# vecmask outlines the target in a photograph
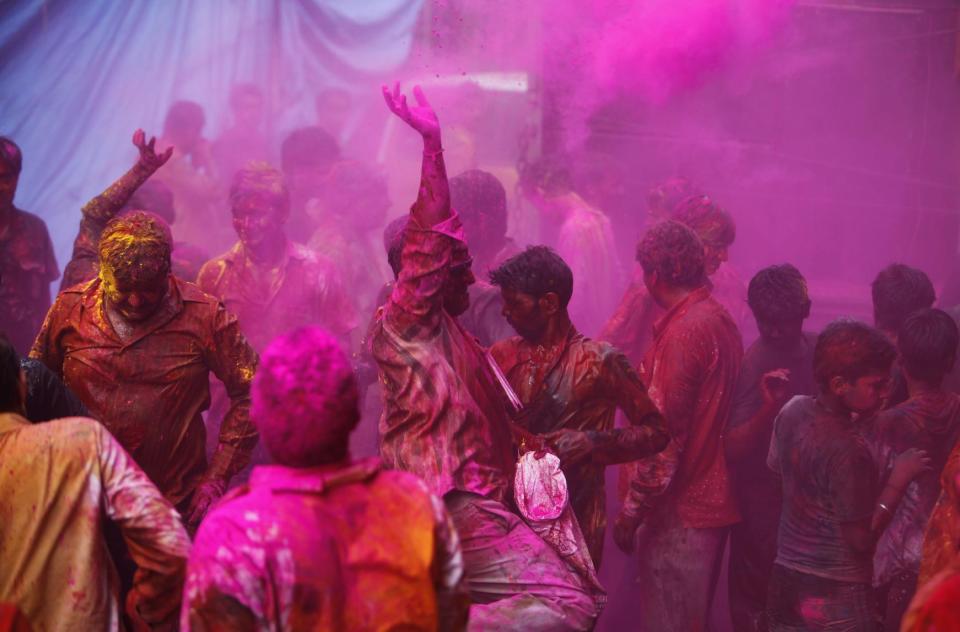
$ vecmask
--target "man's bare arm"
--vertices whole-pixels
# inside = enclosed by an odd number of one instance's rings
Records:
[[[411,210],[414,220],[423,228],[429,228],[438,224],[449,218],[451,214],[449,187],[442,152],[440,126],[436,114],[427,100],[420,86],[415,86],[413,92],[416,103],[414,107],[409,106],[405,95],[401,94],[398,81],[391,92],[386,85],[382,87],[384,99],[391,111],[421,135],[423,142],[423,155],[420,187],[418,197]]]

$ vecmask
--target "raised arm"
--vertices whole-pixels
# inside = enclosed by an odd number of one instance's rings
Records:
[[[138,188],[172,156],[173,146],[158,154],[155,149],[156,138],[151,138],[149,143],[145,142],[145,133],[139,129],[134,134],[132,140],[140,155],[134,166],[113,183],[103,192],[86,203],[83,208],[79,231],[74,243],[72,256],[65,269],[60,290],[85,282],[95,277],[97,273],[98,254],[97,249],[100,237],[107,223],[117,215]]]
[[[411,210],[411,215],[419,226],[426,229],[441,223],[451,216],[449,187],[442,152],[440,126],[436,114],[427,100],[420,86],[415,86],[413,90],[416,105],[412,107],[408,106],[406,96],[401,94],[398,81],[391,92],[386,85],[382,87],[383,96],[389,109],[397,116],[421,135],[423,142],[423,150],[421,179],[418,197]]]

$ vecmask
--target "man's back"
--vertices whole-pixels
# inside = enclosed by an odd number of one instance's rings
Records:
[[[662,412],[675,441],[683,450],[679,456],[672,452],[676,463],[669,493],[685,526],[698,528],[719,527],[735,523],[738,518],[723,449],[723,434],[729,415],[743,351],[739,333],[727,311],[711,297],[707,288],[699,288],[670,310],[656,325],[654,342],[642,365],[641,377],[649,384],[650,396]],[[653,459],[671,458],[671,447],[666,451]]]
[[[105,515],[120,525],[136,560],[149,555],[156,593],[151,607],[172,615],[179,603],[179,583],[174,581],[181,571],[190,543],[175,511],[98,422],[81,418],[64,419],[32,425],[16,415],[0,414],[0,462],[3,468],[0,489],[0,602],[12,602],[28,617],[34,630],[119,630],[119,614],[116,577],[102,533]]]
[[[342,466],[300,469],[277,466],[256,468],[248,488],[221,504],[201,526],[191,558],[182,624],[185,630],[210,616],[222,617],[224,603],[243,605],[236,623],[242,629],[338,630],[387,629],[434,630],[462,575],[462,561],[456,549],[455,536],[439,500],[429,494],[422,482],[405,473],[380,471],[378,462],[373,459]]]
[[[848,544],[842,533],[842,525],[869,519],[872,515],[877,494],[877,471],[866,445],[857,433],[850,419],[829,410],[809,396],[797,396],[784,407],[776,421],[767,464],[782,476],[784,501],[779,530],[776,563],[799,572],[844,582],[870,583],[872,571],[871,553],[859,553]]]

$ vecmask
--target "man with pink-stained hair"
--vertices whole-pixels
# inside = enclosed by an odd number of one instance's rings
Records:
[[[382,470],[378,459],[351,460],[348,439],[359,420],[358,393],[352,367],[334,336],[317,327],[306,327],[276,338],[264,351],[253,388],[253,415],[261,437],[276,464],[254,468],[250,481],[223,500],[201,525],[189,561],[181,623],[183,629],[355,630],[360,629],[459,630],[466,625],[468,601],[462,585],[463,565],[457,534],[442,502],[415,475]]]

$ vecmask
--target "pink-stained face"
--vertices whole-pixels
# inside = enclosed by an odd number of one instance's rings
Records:
[[[863,414],[875,411],[882,405],[884,399],[888,396],[891,382],[889,372],[884,372],[863,376],[851,382],[841,380],[842,383],[831,386],[845,407],[852,412]]]
[[[283,235],[283,227],[286,217],[281,208],[262,196],[249,195],[244,197],[232,206],[233,226],[241,242],[248,248],[255,248],[264,242]]]

